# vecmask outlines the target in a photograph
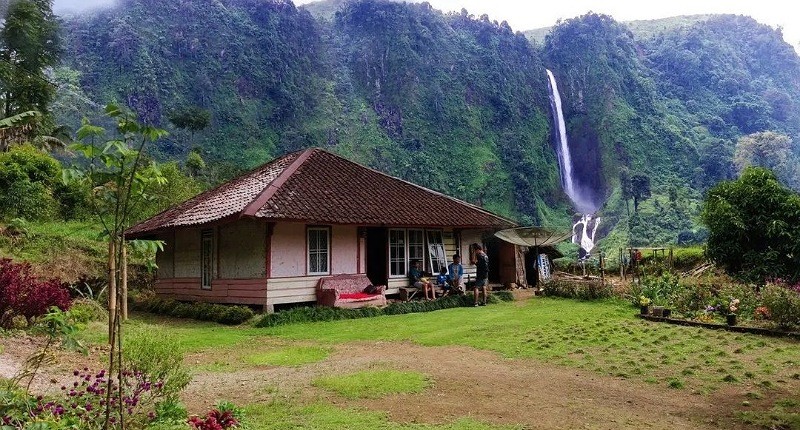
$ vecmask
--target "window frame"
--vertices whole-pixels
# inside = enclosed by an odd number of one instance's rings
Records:
[[[332,235],[330,226],[308,226],[306,229],[306,250],[305,254],[306,258],[306,275],[329,275],[331,272],[331,252],[332,248],[331,245]],[[326,239],[326,248],[324,249],[325,257],[325,271],[312,271],[311,263],[312,251],[312,243],[311,245],[312,232],[324,232]],[[317,254],[321,254],[321,250],[317,249],[315,253]]]
[[[213,229],[205,229],[200,231],[200,276],[201,280],[200,285],[201,289],[206,290],[211,290],[213,285],[215,261],[215,254],[214,250],[215,240],[215,233]]]
[[[421,260],[424,271],[436,274],[432,271],[433,265],[430,245],[434,243],[429,240],[429,234],[439,235],[440,242],[433,245],[441,245],[442,254],[446,254],[444,242],[444,229],[398,228],[389,228],[388,240],[387,242],[388,250],[387,254],[388,258],[388,271],[390,279],[400,279],[408,276],[408,272],[411,267],[411,262],[415,260]],[[394,245],[393,234],[397,232],[401,232],[403,241],[403,245],[402,260],[393,258],[393,251],[400,249]],[[405,270],[402,274],[393,272],[394,264],[402,261]],[[416,242],[412,243],[412,234],[419,233],[422,239],[422,244]],[[421,244],[421,255],[412,257],[412,247],[419,247]],[[447,256],[444,255],[444,260],[445,268],[447,265]]]
[[[388,234],[388,238],[387,242],[388,250],[387,254],[388,258],[388,272],[390,278],[400,278],[407,277],[408,271],[410,268],[408,258],[408,234],[407,229],[397,228],[390,228]],[[397,245],[393,247],[393,238],[392,234],[399,231],[402,235],[403,244],[402,245],[402,251],[400,259],[396,260],[393,257],[393,249],[397,249]],[[403,273],[398,274],[393,272],[393,262],[401,262],[403,266]]]

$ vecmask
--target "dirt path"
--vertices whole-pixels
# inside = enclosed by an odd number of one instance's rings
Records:
[[[732,411],[740,408],[742,400],[722,390],[710,395],[698,395],[638,381],[599,375],[595,373],[522,359],[513,360],[505,359],[495,353],[464,347],[425,347],[406,342],[352,342],[335,346],[331,355],[322,362],[296,367],[261,366],[221,372],[197,371],[182,397],[191,412],[203,412],[219,400],[229,400],[239,404],[266,402],[285,396],[298,403],[320,401],[346,407],[359,407],[386,412],[395,422],[445,423],[467,416],[490,423],[520,425],[532,429],[607,429],[630,428],[673,429],[704,429],[735,428],[742,425],[731,419]],[[410,370],[424,373],[433,380],[432,387],[420,394],[395,395],[369,400],[348,400],[312,386],[311,381],[318,376],[349,373],[372,368]],[[33,385],[34,391],[57,391],[59,386],[72,380],[71,370],[87,362],[87,357],[74,353],[60,352],[56,363],[44,369]],[[190,368],[217,362],[240,363],[242,355],[257,350],[267,350],[279,345],[272,338],[255,338],[249,344],[251,348],[190,355],[185,359]],[[16,372],[26,356],[36,349],[36,340],[30,338],[8,339],[0,339],[6,350],[0,356],[0,376],[7,377]]]
[[[321,400],[342,406],[359,406],[388,413],[393,421],[434,423],[449,422],[465,416],[498,424],[520,424],[532,429],[569,429],[580,428],[603,429],[630,428],[679,429],[730,428],[730,409],[724,393],[711,396],[694,395],[684,390],[674,390],[641,382],[603,376],[579,370],[538,363],[531,360],[507,360],[494,353],[463,347],[425,347],[407,343],[379,342],[341,344],[328,359],[322,362],[297,368],[274,367],[252,368],[228,373],[214,372],[197,374],[183,396],[191,409],[202,410],[212,405],[216,399],[226,399],[241,403],[268,401],[275,396],[299,397],[303,401]],[[434,379],[433,386],[421,394],[389,396],[381,399],[361,400],[348,400],[312,387],[311,382],[316,376],[353,372],[370,368],[389,368],[422,372]]]

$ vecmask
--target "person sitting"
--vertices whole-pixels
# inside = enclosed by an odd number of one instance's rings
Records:
[[[425,275],[421,268],[421,261],[417,260],[412,263],[412,267],[408,274],[410,284],[416,288],[423,290],[426,300],[431,300],[435,299],[435,294],[433,285]]]
[[[448,267],[448,282],[453,290],[461,292],[463,291],[462,286],[464,272],[459,253],[452,256],[453,261]]]
[[[442,297],[447,296],[451,287],[448,281],[448,272],[446,266],[442,266],[439,275],[437,275],[436,287],[441,289],[443,292]]]

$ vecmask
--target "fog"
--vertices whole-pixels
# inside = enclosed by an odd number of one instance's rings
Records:
[[[112,6],[118,1],[116,0],[55,0],[53,9],[56,14],[70,14],[79,13]]]

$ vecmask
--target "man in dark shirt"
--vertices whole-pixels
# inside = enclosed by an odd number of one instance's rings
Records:
[[[475,264],[477,269],[476,276],[476,280],[473,285],[474,303],[474,307],[486,305],[487,301],[488,268],[488,257],[480,244],[473,244],[473,264]],[[479,303],[478,292],[480,288],[482,295],[482,299]]]

